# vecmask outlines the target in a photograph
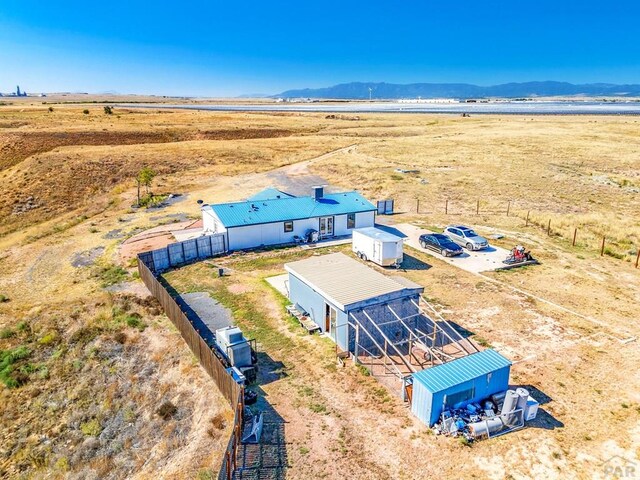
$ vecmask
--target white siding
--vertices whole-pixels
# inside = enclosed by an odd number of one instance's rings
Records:
[[[237,250],[258,247],[262,245],[275,245],[293,242],[296,235],[302,237],[310,229],[318,230],[318,218],[297,220],[292,223],[294,228],[292,232],[284,232],[284,222],[279,222],[275,223],[232,228],[228,230],[229,250]]]
[[[265,245],[274,245],[292,243],[295,235],[303,237],[309,229],[319,230],[319,218],[313,218],[294,221],[294,228],[292,232],[284,232],[284,222],[278,222],[266,224],[228,228],[229,250],[236,250],[253,248]],[[353,229],[347,229],[347,214],[334,216],[334,236],[341,236],[351,235]],[[370,227],[374,225],[374,213],[370,212],[356,213],[356,228]],[[213,212],[203,210],[203,220],[205,231],[208,227],[207,217],[209,213],[214,220],[208,220],[214,224],[217,232],[225,232],[224,228]]]
[[[356,214],[356,228],[374,227],[375,221],[375,212],[371,211],[372,212],[364,212]]]
[[[203,224],[203,229],[205,233],[222,233],[226,232],[226,229],[213,210],[209,208],[202,210]]]
[[[347,214],[342,215],[336,215],[334,222],[334,236],[342,236],[351,235],[353,230],[347,228]],[[363,212],[361,213],[356,213],[356,224],[355,228],[374,227],[374,212]]]

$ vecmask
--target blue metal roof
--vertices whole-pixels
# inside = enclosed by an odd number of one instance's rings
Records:
[[[267,200],[258,200],[218,204],[214,204],[205,208],[211,208],[226,228],[286,221],[326,216],[372,211],[376,211],[376,207],[356,191],[331,194],[326,194],[316,201],[313,197],[291,197]]]
[[[427,390],[433,393],[439,392],[503,368],[511,366],[511,362],[494,350],[489,349],[453,360],[447,363],[423,370],[416,373],[413,376],[414,383],[419,382],[423,384]]]
[[[248,198],[247,197],[247,201],[251,201],[253,202],[257,201],[277,199],[284,198],[293,198],[294,196],[282,191],[275,188],[268,188],[263,190]]]

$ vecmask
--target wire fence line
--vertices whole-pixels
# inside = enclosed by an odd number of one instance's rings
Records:
[[[217,385],[224,398],[228,401],[234,412],[234,419],[232,433],[225,451],[218,479],[223,480],[231,480],[237,468],[238,451],[241,440],[244,421],[244,386],[237,383],[227,370],[227,366],[210,345],[207,344],[175,300],[145,262],[144,258],[150,258],[141,253],[138,257],[138,271],[142,280],[154,297],[158,300],[167,316],[179,331],[188,346],[201,365]]]
[[[633,262],[636,269],[640,267],[640,238],[631,238],[623,240],[615,239],[610,236],[598,234],[585,227],[572,226],[566,220],[555,218],[550,214],[527,209],[516,208],[516,201],[489,201],[478,199],[474,202],[456,201],[448,199],[436,202],[416,198],[413,202],[409,201],[402,202],[405,213],[414,213],[422,215],[434,214],[457,215],[488,215],[512,217],[522,219],[525,223],[524,227],[535,226],[546,232],[548,236],[563,238],[571,242],[571,247],[578,248],[583,247],[598,251],[600,255]]]

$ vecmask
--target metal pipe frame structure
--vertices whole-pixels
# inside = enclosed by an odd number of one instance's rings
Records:
[[[419,312],[404,317],[400,316],[389,303],[384,305],[393,316],[393,320],[376,323],[365,308],[357,312],[349,312],[349,321],[343,326],[349,326],[355,330],[355,346],[353,354],[353,362],[359,362],[360,353],[364,353],[372,359],[370,370],[373,366],[373,360],[381,358],[385,373],[390,373],[401,379],[429,366],[440,364],[480,351],[473,342],[460,334],[447,320],[443,318],[429,302],[421,296],[418,302],[412,299],[412,304],[417,308]],[[400,326],[403,334],[400,340],[391,340],[381,327],[394,324]],[[418,328],[410,326],[407,322],[417,317],[428,323],[428,333]],[[360,342],[363,336],[380,352],[380,356],[375,355]],[[361,313],[370,325],[363,325],[363,321],[358,318],[357,313]],[[444,352],[445,346],[455,349],[455,352]],[[448,343],[438,346],[438,338]],[[400,351],[408,345],[407,354]],[[403,372],[399,367],[404,367],[409,373]],[[421,359],[419,352],[425,352]],[[378,341],[372,334],[376,334]]]

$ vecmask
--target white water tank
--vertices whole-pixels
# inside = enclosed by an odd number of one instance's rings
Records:
[[[517,407],[517,403],[520,396],[513,390],[507,390],[505,395],[501,413],[503,415],[513,412]]]
[[[518,394],[517,405],[517,409],[520,410],[524,411],[526,407],[528,398],[529,398],[529,391],[524,388],[521,387],[516,389],[516,393]]]

